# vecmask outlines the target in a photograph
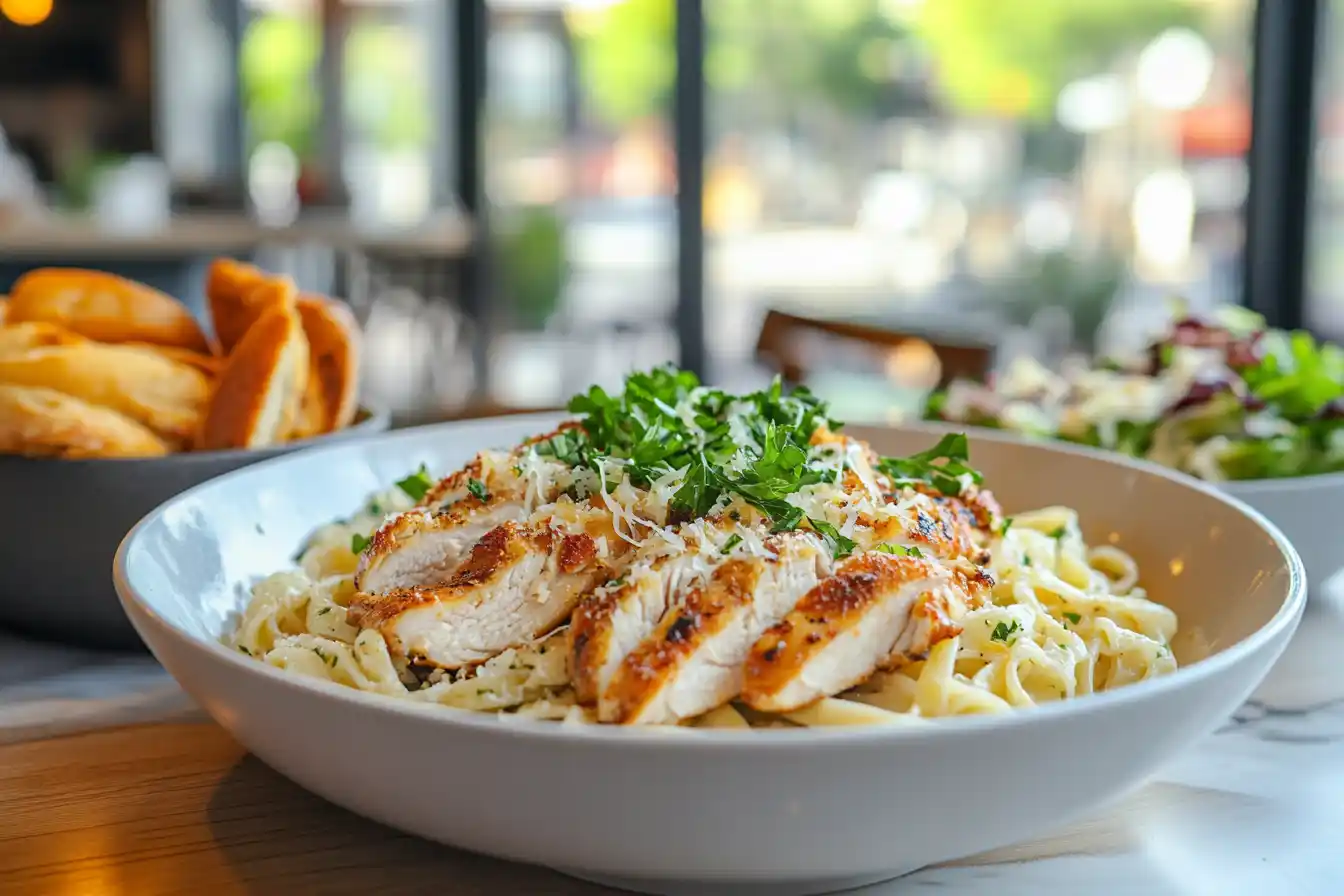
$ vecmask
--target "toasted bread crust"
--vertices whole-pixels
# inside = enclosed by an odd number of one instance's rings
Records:
[[[278,305],[293,307],[296,299],[296,289],[291,281],[282,277],[272,277],[255,267],[222,257],[211,264],[206,281],[206,295],[213,327],[222,352],[227,355],[232,353],[242,341],[252,326],[264,315]]]
[[[296,304],[310,348],[310,373],[299,416],[290,439],[307,438],[344,428],[352,422],[356,412],[360,355],[357,322],[345,304],[320,296],[305,294],[299,296]]]
[[[83,337],[61,326],[45,322],[33,321],[0,327],[0,357],[21,354],[33,349],[59,345],[66,345],[85,342]]]
[[[0,326],[3,326],[6,322],[8,314],[9,303],[7,295],[0,295]]]
[[[74,343],[36,348],[0,357],[0,383],[54,389],[90,404],[112,409],[138,422],[171,443],[188,442],[198,428],[210,398],[211,386],[209,378],[197,369],[176,362],[155,350],[122,345],[108,345],[85,340]]]
[[[115,411],[93,405],[51,389],[0,384],[0,452],[38,457],[85,458],[141,457],[160,456],[169,452],[169,446],[146,428]]]
[[[148,286],[105,272],[56,268],[43,268],[26,273],[14,284],[8,304],[7,322],[41,321],[59,325],[94,340],[111,343],[137,342],[176,347],[207,354],[212,353],[212,346],[192,314],[177,300]]]
[[[128,346],[154,351],[176,362],[196,369],[212,378],[218,376],[222,371],[227,360],[217,355],[207,355],[184,349],[173,347],[156,346],[140,343],[127,343]]]
[[[300,320],[292,305],[278,304],[264,313],[235,347],[219,380],[197,442],[201,449],[253,448],[276,444],[292,426],[305,388],[308,371],[308,348]]]

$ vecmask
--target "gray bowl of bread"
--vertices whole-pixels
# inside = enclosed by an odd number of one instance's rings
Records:
[[[339,300],[298,292],[292,282],[227,258],[212,263],[206,285],[213,335],[207,333],[180,302],[145,285],[102,272],[47,268],[25,274],[0,301],[0,563],[7,572],[0,582],[0,627],[71,642],[125,648],[139,643],[116,600],[110,580],[111,562],[122,537],[144,514],[181,491],[231,470],[321,441],[362,436],[385,430],[388,417],[358,406],[359,331],[351,311]]]

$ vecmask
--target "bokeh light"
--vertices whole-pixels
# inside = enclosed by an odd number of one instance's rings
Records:
[[[53,0],[0,0],[0,14],[15,24],[22,26],[36,26],[47,20],[51,14],[53,7]]]

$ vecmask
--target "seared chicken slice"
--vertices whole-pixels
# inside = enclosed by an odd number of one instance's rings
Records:
[[[940,559],[952,561],[964,559],[979,563],[987,562],[987,558],[962,510],[962,505],[954,499],[937,499],[915,494],[913,503],[904,513],[875,520],[860,518],[861,527],[856,530],[855,537],[862,549],[872,549],[884,544],[917,548],[919,552]],[[892,503],[900,503],[902,498],[889,498]]]
[[[828,549],[820,537],[804,530],[769,538],[765,544],[772,553],[765,556],[737,556],[719,565],[707,580],[680,594],[651,635],[624,658],[598,703],[601,721],[628,724],[671,724],[702,714],[736,697],[743,684],[743,664],[751,648],[764,631],[780,619],[828,573],[831,562]]]
[[[575,609],[570,626],[570,673],[578,700],[588,706],[596,703],[625,657],[656,629],[674,596],[708,575],[717,564],[727,559],[720,552],[735,524],[727,518],[716,518],[690,532],[691,527],[680,527],[678,536],[686,543],[684,548],[675,550],[665,543],[652,541],[637,552],[624,576],[585,597]],[[702,540],[710,553],[702,553]]]
[[[610,575],[610,568],[599,558],[595,540],[587,534],[566,534],[547,527],[533,527],[508,521],[487,533],[471,550],[469,556],[449,582],[441,587],[401,589],[382,595],[359,593],[349,608],[349,621],[363,629],[379,629],[393,653],[428,665],[454,669],[486,660],[506,649],[525,644],[552,631],[568,617],[581,595]]]
[[[448,581],[480,538],[504,522],[524,520],[530,512],[521,482],[495,455],[482,453],[462,469],[441,480],[421,500],[418,507],[389,519],[374,535],[361,556],[355,578],[357,590],[375,594],[400,589],[439,585]]]
[[[960,632],[958,623],[969,606],[979,604],[990,581],[984,573],[966,573],[926,559],[869,552],[847,560],[838,571],[804,596],[788,615],[757,639],[746,662],[742,700],[760,711],[787,712],[841,692],[867,679],[875,670],[926,654],[933,645]]]
[[[504,494],[491,494],[485,502],[472,495],[447,510],[438,511],[419,509],[397,515],[378,530],[361,556],[355,577],[356,589],[378,595],[400,589],[427,587],[442,584],[450,580],[473,547],[486,533],[507,522],[518,522],[528,515],[523,501]]]
[[[1001,508],[991,492],[974,485],[964,488],[960,495],[953,497],[944,495],[928,484],[916,483],[910,488],[931,498],[935,504],[950,511],[967,526],[985,536],[992,536],[1002,527],[1003,519]],[[889,495],[887,500],[898,500]]]

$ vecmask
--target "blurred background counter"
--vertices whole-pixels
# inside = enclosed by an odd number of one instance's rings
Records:
[[[220,253],[247,256],[312,288],[347,295],[368,331],[368,396],[414,421],[557,405],[590,382],[615,383],[628,368],[681,359],[723,386],[748,387],[787,367],[859,417],[883,420],[968,361],[989,368],[1025,351],[1049,361],[1140,340],[1179,294],[1196,307],[1246,301],[1281,322],[1344,335],[1344,273],[1332,248],[1344,219],[1339,0],[1022,0],[171,0],[0,0],[0,292],[21,270],[50,263],[104,267],[148,281],[198,307],[201,260]]]

